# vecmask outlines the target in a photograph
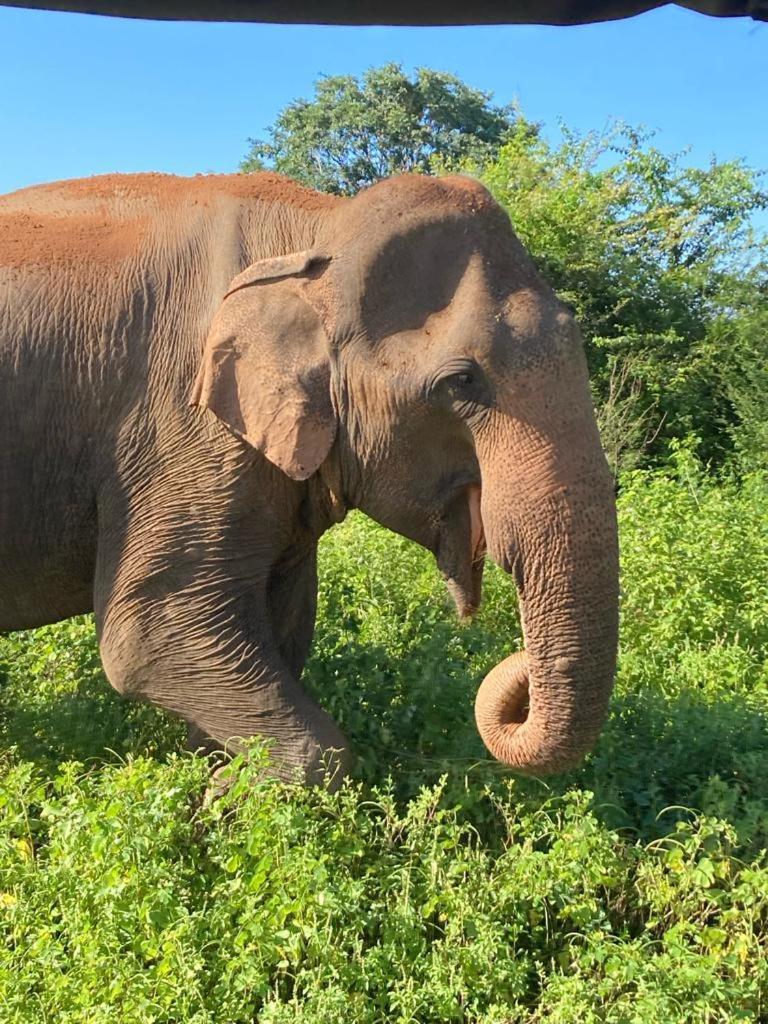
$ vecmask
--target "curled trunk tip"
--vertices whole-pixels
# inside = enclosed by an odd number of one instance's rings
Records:
[[[594,736],[555,727],[550,717],[535,699],[535,691],[531,692],[528,655],[523,651],[507,657],[491,670],[482,682],[475,699],[475,716],[478,730],[487,749],[499,761],[521,772],[535,774],[547,774],[565,770],[578,764],[591,745]]]
[[[517,766],[517,759],[510,756],[515,744],[513,738],[528,717],[528,674],[525,652],[518,652],[503,660],[486,675],[477,693],[475,703],[475,717],[478,730],[486,747],[495,758],[506,764]]]

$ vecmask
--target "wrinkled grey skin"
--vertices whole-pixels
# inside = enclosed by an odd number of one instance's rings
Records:
[[[497,666],[478,695],[477,722],[491,752],[520,771],[547,772],[572,764],[592,745],[604,720],[614,672],[617,631],[617,553],[613,489],[595,427],[580,337],[571,317],[536,272],[500,209],[480,185],[468,179],[405,177],[382,182],[351,200],[325,198],[272,175],[178,178],[146,175],[108,177],[28,189],[0,200],[0,629],[26,628],[94,609],[104,668],[115,689],[169,708],[214,746],[259,733],[272,738],[278,770],[316,780],[325,768],[339,778],[350,757],[344,736],[298,685],[315,623],[317,538],[353,506],[433,551],[462,615],[478,607],[484,550],[513,575],[522,598],[527,651]]]

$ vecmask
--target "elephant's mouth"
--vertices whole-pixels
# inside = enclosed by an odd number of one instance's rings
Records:
[[[472,563],[483,562],[487,548],[484,527],[481,512],[481,501],[482,493],[479,485],[471,485],[468,489],[468,499],[471,529],[471,541]]]
[[[462,514],[458,517],[462,527],[450,530],[441,536],[437,559],[448,589],[461,619],[471,618],[479,608],[482,592],[482,579],[486,547],[486,541],[481,512],[481,487],[473,483],[465,489],[461,496]]]

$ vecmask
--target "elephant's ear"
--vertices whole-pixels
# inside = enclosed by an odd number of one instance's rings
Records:
[[[211,410],[227,427],[261,452],[292,479],[303,480],[312,475],[326,458],[335,437],[336,424],[330,389],[330,347],[322,321],[303,293],[304,282],[299,278],[314,265],[326,262],[328,258],[313,252],[301,252],[256,262],[235,278],[213,320],[204,348],[202,363],[190,397],[190,404]]]

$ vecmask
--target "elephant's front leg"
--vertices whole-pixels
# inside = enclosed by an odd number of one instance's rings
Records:
[[[299,554],[294,553],[287,559],[280,559],[271,570],[267,586],[267,601],[273,635],[281,657],[295,679],[299,680],[310,651],[314,631],[317,606],[317,547],[314,543],[306,546]]]
[[[281,660],[295,680],[299,680],[310,651],[315,624],[317,601],[317,544],[311,543],[298,553],[292,552],[289,557],[278,561],[269,574],[267,584],[267,607],[274,640]],[[220,749],[220,744],[191,723],[188,727],[187,747],[191,750],[213,754]]]
[[[241,548],[236,579],[222,576],[221,562],[151,551],[151,544],[138,547],[140,566],[112,557],[116,569],[110,574],[106,558],[100,567],[96,613],[102,659],[109,681],[120,692],[152,701],[185,719],[194,738],[210,737],[215,747],[236,751],[244,738],[259,735],[273,740],[272,761],[282,777],[300,777],[307,782],[339,781],[348,764],[347,741],[332,720],[298,685],[298,675],[309,647],[314,619],[315,557],[309,557],[294,576],[287,572],[273,576],[261,569],[260,558]]]

